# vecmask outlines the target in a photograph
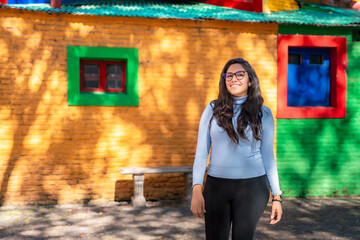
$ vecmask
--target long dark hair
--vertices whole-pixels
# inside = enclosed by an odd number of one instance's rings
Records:
[[[225,65],[220,75],[218,99],[211,102],[213,109],[213,114],[208,127],[211,128],[211,121],[216,118],[218,125],[224,129],[225,129],[231,140],[235,143],[239,144],[239,136],[243,139],[248,140],[245,130],[249,125],[256,140],[260,140],[262,131],[262,111],[261,111],[264,101],[261,95],[258,78],[255,71],[247,61],[241,58],[236,58],[228,61]],[[237,120],[237,134],[232,123],[232,118],[234,114],[233,110],[234,98],[227,89],[223,74],[227,72],[227,71],[231,64],[241,64],[249,76],[249,80],[251,84],[248,89],[248,96],[246,100],[243,104],[242,110]]]

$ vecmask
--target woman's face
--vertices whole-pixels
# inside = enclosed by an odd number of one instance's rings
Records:
[[[249,76],[242,65],[237,63],[233,64],[227,69],[225,81],[227,89],[230,93],[232,95],[236,97],[243,97],[247,95],[248,91],[248,89],[251,84],[249,80]]]

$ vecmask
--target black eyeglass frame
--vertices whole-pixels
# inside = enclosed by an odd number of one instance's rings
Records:
[[[246,71],[241,71],[243,70],[239,71],[238,71],[234,73],[225,73],[221,76],[225,79],[225,81],[229,82],[232,81],[234,74],[237,80],[241,80],[244,79],[245,75],[246,75]],[[231,74],[231,78],[228,80],[226,77],[227,74]],[[244,73],[244,75],[237,76],[238,73]]]

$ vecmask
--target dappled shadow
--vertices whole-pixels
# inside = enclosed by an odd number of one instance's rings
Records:
[[[360,136],[359,131],[353,131],[359,120],[359,112],[357,96],[359,91],[358,83],[360,74],[357,64],[360,60],[359,49],[359,43],[348,42],[347,57],[348,67],[347,65],[346,117],[334,119],[277,119],[277,151],[280,185],[286,196],[298,196],[302,197],[313,196],[352,196],[360,194],[357,185],[360,179],[359,171],[353,167],[359,162],[358,149]]]
[[[41,101],[49,82],[42,79],[49,79],[54,69],[45,62],[52,56],[56,54],[51,46],[45,49],[38,48],[37,51],[28,51],[22,48],[34,47],[33,43],[40,46],[45,45],[40,33],[33,36],[35,39],[26,39],[23,34],[23,30],[20,26],[16,26],[12,19],[5,19],[0,26],[2,35],[6,39],[12,40],[4,44],[8,52],[7,55],[8,65],[4,66],[0,69],[3,76],[10,68],[14,74],[10,77],[3,80],[6,87],[2,89],[4,99],[9,101],[1,106],[8,111],[8,121],[9,125],[6,126],[12,134],[7,135],[8,139],[12,142],[6,145],[11,146],[6,162],[5,168],[2,172],[0,195],[0,206],[4,203],[6,195],[14,169],[18,164],[18,162],[27,161],[30,166],[23,165],[25,178],[31,178],[32,182],[40,183],[38,184],[25,185],[21,184],[21,187],[27,187],[34,191],[39,192],[39,195],[44,195],[44,190],[41,185],[41,175],[37,174],[34,168],[46,158],[40,158],[34,159],[30,156],[28,147],[35,147],[39,142],[38,136],[32,139],[26,139],[31,129],[37,120],[35,116]],[[23,24],[30,29],[31,25],[27,25],[23,20],[19,20],[18,24]],[[51,116],[49,115],[39,121],[41,122],[47,122]],[[52,106],[45,103],[43,107],[47,110]],[[25,88],[19,86],[25,86]]]
[[[28,204],[87,203],[93,201],[114,201],[115,191],[125,191],[124,196],[117,195],[119,200],[129,200],[130,184],[114,184],[120,180],[129,181],[131,176],[121,176],[118,169],[122,167],[144,167],[192,165],[195,153],[199,120],[203,110],[209,102],[217,97],[219,75],[223,66],[229,58],[244,57],[253,65],[261,79],[262,89],[266,103],[274,105],[275,101],[273,92],[275,87],[277,56],[277,26],[273,24],[258,24],[212,21],[192,21],[84,16],[39,14],[13,9],[1,9],[0,34],[0,44],[5,51],[0,53],[7,63],[0,66],[1,84],[2,150],[0,204]],[[133,48],[139,48],[139,87],[140,107],[69,106],[67,102],[67,86],[66,47],[70,45]],[[185,193],[185,183],[183,174],[145,176],[145,195],[152,200],[182,198]],[[115,186],[128,188],[115,190]]]
[[[8,48],[9,68],[14,66],[19,70],[12,77],[7,88],[12,90],[5,96],[10,102],[4,108],[10,109],[9,120],[14,128],[12,146],[6,168],[3,173],[1,188],[1,203],[4,203],[11,176],[20,187],[18,193],[8,198],[18,198],[15,202],[38,203],[58,203],[60,192],[64,190],[64,185],[68,186],[68,190],[73,191],[73,186],[84,185],[84,179],[88,180],[90,172],[82,169],[90,162],[93,149],[89,147],[93,142],[89,141],[85,142],[87,134],[91,135],[95,143],[100,129],[81,128],[83,121],[75,118],[73,112],[69,111],[66,100],[66,78],[61,78],[60,72],[65,63],[52,65],[60,54],[60,50],[53,45],[49,45],[49,40],[45,33],[35,32],[26,40],[27,29],[36,28],[43,24],[28,24],[23,26],[25,33],[15,37],[10,31],[17,30],[16,24],[10,25],[4,21],[2,32],[8,33],[11,43]],[[77,199],[86,199],[91,198],[91,190],[94,186],[87,187],[83,186],[84,196],[77,196]],[[89,160],[85,162],[76,161],[83,154]],[[13,44],[24,45],[24,52],[18,50]],[[89,119],[89,110],[85,113],[78,113]],[[20,166],[22,172],[13,172],[14,168]],[[102,167],[107,168],[105,159]],[[63,93],[58,94],[60,89],[64,89]],[[6,67],[1,69],[4,74]],[[39,55],[39,52],[44,52],[44,55]],[[86,153],[81,153],[85,147]],[[53,41],[57,42],[56,36]],[[22,163],[17,166],[18,161]],[[31,91],[34,87],[36,91]]]
[[[142,44],[142,48],[154,50],[144,54],[143,58],[140,58],[139,74],[140,94],[140,108],[136,110],[138,118],[142,124],[135,124],[142,134],[143,138],[134,149],[130,147],[132,153],[139,146],[149,146],[151,150],[145,161],[144,167],[192,165],[194,159],[197,137],[197,130],[201,113],[209,102],[217,97],[218,82],[221,69],[228,59],[239,57],[244,57],[257,69],[259,76],[267,80],[262,82],[265,101],[270,102],[269,96],[273,96],[273,88],[276,82],[276,72],[267,70],[276,66],[276,35],[271,28],[263,31],[246,23],[244,27],[237,26],[233,23],[229,23],[228,29],[213,27],[199,23],[186,29],[186,34],[172,21],[168,21],[149,29],[144,33],[150,42],[148,45]],[[183,195],[184,191],[180,195],[176,192],[185,190],[185,184],[183,175],[176,176],[168,174],[170,181],[153,183],[160,185],[182,183],[182,186],[174,186],[172,195],[160,187],[153,187],[155,191],[147,191],[147,187],[152,188],[151,182],[145,175],[145,193],[149,193],[146,197],[153,200]],[[118,117],[129,123],[133,120],[131,116],[122,114],[119,110]],[[255,53],[257,49],[275,49],[267,54]],[[157,84],[145,80],[146,78],[157,79]],[[138,162],[132,161],[127,166],[138,165]],[[153,178],[162,179],[159,175]],[[130,159],[137,158],[130,155]],[[213,39],[204,43],[208,39]],[[170,192],[172,188],[167,188]]]
[[[65,201],[87,201],[93,197],[95,187],[91,181],[91,177],[94,173],[91,166],[100,163],[101,167],[96,170],[106,174],[107,164],[107,158],[94,159],[94,146],[102,131],[98,128],[90,128],[89,125],[96,120],[93,116],[97,114],[94,108],[89,107],[85,108],[78,107],[75,111],[67,105],[67,94],[66,61],[59,62],[57,61],[66,55],[66,46],[59,47],[60,40],[66,40],[66,33],[62,36],[49,34],[54,27],[40,16],[30,16],[25,14],[15,18],[3,16],[0,26],[4,46],[7,50],[6,59],[9,63],[0,67],[0,75],[5,76],[3,80],[2,97],[8,101],[3,103],[0,110],[7,112],[6,122],[3,126],[2,148],[3,166],[1,174],[0,205],[6,202],[14,204],[54,204]],[[8,192],[9,187],[18,190]],[[58,27],[65,26],[60,23]],[[5,75],[11,70],[11,74]]]
[[[265,211],[265,212],[258,225],[257,234],[256,232],[257,239],[290,239],[357,239],[360,228],[359,222],[360,216],[360,203],[359,199],[332,198],[309,198],[305,199],[289,198],[283,203],[283,209],[284,213],[281,222],[275,225],[269,225],[268,223],[270,218],[271,208],[270,203]]]
[[[188,239],[202,239],[203,233],[202,221],[197,220],[192,216],[188,206],[184,207],[157,207],[137,209],[133,209],[132,207],[115,205],[111,206],[87,205],[83,207],[66,207],[62,208],[46,207],[40,207],[33,209],[23,209],[18,211],[20,215],[24,215],[22,219],[11,221],[2,226],[7,227],[2,229],[1,238],[10,237],[14,239],[25,237],[46,239],[59,238],[64,237],[90,239],[106,239],[110,237],[118,239],[146,239],[146,237],[173,239],[177,239],[188,236]],[[6,217],[15,211],[0,211],[0,215]]]
[[[194,239],[198,240],[205,239],[204,228],[204,221],[193,216],[189,209],[189,205],[171,207],[167,206],[135,209],[129,206],[111,203],[112,204],[97,204],[65,206],[30,207],[17,209],[0,209],[0,238],[9,239],[52,239],[56,238],[77,239],[120,239],[124,240],[147,239]],[[281,222],[275,225],[269,225],[270,211],[270,202],[261,218],[256,231],[256,239],[345,239],[356,239],[360,228],[358,223],[360,218],[360,199],[331,198],[319,199],[315,198],[307,199],[286,198],[283,204],[284,215]]]

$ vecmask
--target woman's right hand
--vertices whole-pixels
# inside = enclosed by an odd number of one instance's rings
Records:
[[[193,191],[191,203],[191,210],[192,212],[196,217],[203,218],[203,213],[206,213],[205,206],[205,201],[202,192],[201,185],[198,184],[193,186]]]

